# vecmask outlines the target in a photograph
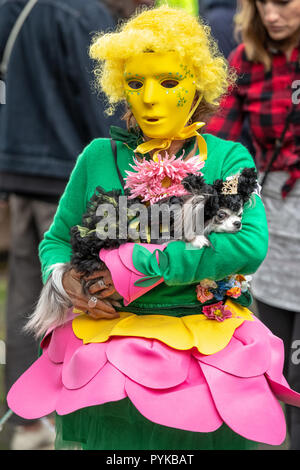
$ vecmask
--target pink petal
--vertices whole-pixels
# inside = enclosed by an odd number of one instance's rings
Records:
[[[284,415],[280,405],[274,396],[268,384],[267,379],[263,376],[247,378],[241,378],[228,374],[208,365],[201,363],[201,367],[210,389],[214,402],[219,413],[226,424],[237,433],[248,439],[273,445],[279,445],[284,441],[286,433],[286,428]]]
[[[128,243],[121,245],[118,249],[118,255],[123,264],[131,271],[140,276],[144,275],[136,269],[132,261],[132,259],[133,249],[135,244],[133,243]],[[154,251],[153,249],[152,252]]]
[[[124,264],[129,269],[134,273],[140,276],[144,276],[144,274],[139,272],[135,267],[132,261],[132,255],[135,244],[133,243],[128,243],[121,245],[118,249],[118,253],[121,260]],[[152,253],[156,250],[158,250],[162,251],[165,249],[165,245],[153,244],[141,244],[151,253]],[[101,250],[101,254],[102,252],[104,250]],[[157,257],[158,260],[158,254],[156,257]]]
[[[135,282],[141,278],[141,276],[138,276],[133,273],[132,272],[131,279],[129,285],[129,298],[125,300],[124,301],[124,305],[126,306],[135,300],[143,295],[150,290],[154,288],[160,284],[164,282],[164,280],[162,277],[157,281],[153,284],[147,287],[137,286],[136,287]]]
[[[254,320],[252,321],[244,321],[241,326],[240,326],[235,330],[234,337],[246,344],[249,344],[258,342],[262,343],[264,341],[268,340],[268,331],[263,323],[253,316]]]
[[[67,345],[71,342],[74,344],[74,347],[81,347],[82,341],[77,338],[74,334],[72,328],[72,322],[70,321],[64,325],[56,328],[52,332],[49,344],[48,351],[48,355],[51,361],[55,363],[62,363],[64,360]]]
[[[110,250],[100,249],[100,259],[104,261],[111,273],[114,284],[117,291],[124,299],[124,305],[127,305],[137,298],[141,296],[159,284],[163,282],[163,278],[159,279],[156,283],[148,287],[136,286],[134,284],[137,280],[144,276],[144,274],[137,271],[132,262],[132,252],[135,245],[134,243],[127,243],[122,245],[117,249]],[[142,244],[146,249],[152,253],[157,249],[162,249],[166,247],[164,245]]]
[[[46,351],[15,383],[11,388],[7,396],[7,402],[10,409],[20,416],[26,419],[35,419],[52,413],[55,409],[56,402],[62,387],[61,382],[61,366],[53,363],[49,360]]]
[[[74,389],[82,387],[88,383],[99,371],[106,363],[107,361],[106,353],[107,343],[92,343],[83,345],[75,351],[71,358],[67,362],[65,361],[62,372],[62,380],[65,387],[69,389]]]
[[[267,375],[267,379],[271,388],[277,399],[282,401],[287,404],[298,407],[300,407],[300,394],[290,388],[286,381],[286,386],[285,384],[274,381]]]
[[[58,414],[62,415],[67,414],[82,408],[120,400],[126,397],[124,385],[125,385],[125,376],[110,364],[108,362],[85,386],[78,389],[72,389],[72,390],[64,388],[60,394],[59,397],[56,408]]]
[[[283,383],[285,386],[286,382],[283,376],[283,370],[285,357],[284,356],[284,345],[282,339],[273,335],[269,330],[268,335],[271,348],[271,358],[269,367],[266,372],[267,374],[273,381]]]
[[[142,415],[151,421],[162,425],[195,432],[212,432],[219,428],[223,422],[217,411],[202,373],[195,361],[191,361],[189,376],[183,384],[163,391],[146,388],[127,378],[125,384],[125,388],[129,398]]]
[[[59,328],[57,326],[53,326],[49,328],[45,334],[40,344],[42,349],[47,348],[51,337],[51,333],[57,328]],[[65,322],[63,326],[62,324],[62,328],[67,324],[73,320],[79,314],[74,313],[73,311],[73,307],[72,307],[67,310],[66,315]]]
[[[250,377],[264,374],[270,365],[271,347],[270,349],[268,334],[264,331],[259,324],[255,322],[245,321],[242,326],[236,329],[234,334],[228,345],[222,350],[212,355],[202,355],[196,350],[192,353],[198,360],[206,364],[216,367],[221,370],[240,377]]]
[[[130,267],[127,268],[122,262],[120,258],[118,249],[109,250],[101,249],[100,252],[100,258],[107,266],[111,273],[114,285],[118,293],[125,299],[129,299],[129,288],[131,276],[131,272]]]
[[[284,357],[284,348],[283,341],[272,333],[260,320],[254,317],[255,321],[253,322],[245,322],[234,332],[234,337],[238,338],[243,342],[247,342],[252,341],[253,345],[256,342],[265,343],[265,348],[261,349],[261,353],[257,352],[255,356],[255,362],[259,356],[262,361],[264,353],[268,358],[270,358],[268,366],[265,371],[268,376],[274,382],[280,383],[285,386],[287,383],[283,375]]]
[[[136,382],[146,387],[155,388],[167,388],[172,387],[181,383],[186,379],[191,358],[188,351],[175,350],[156,340],[140,338],[116,338],[111,340],[107,348],[107,356],[109,361],[127,376]]]

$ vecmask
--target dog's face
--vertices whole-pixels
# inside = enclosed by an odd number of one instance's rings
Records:
[[[228,208],[224,207],[219,208],[215,216],[213,216],[211,220],[207,221],[205,228],[207,230],[215,232],[222,232],[233,233],[237,232],[242,229],[242,224],[241,220],[243,211],[242,205],[237,212],[234,212]]]

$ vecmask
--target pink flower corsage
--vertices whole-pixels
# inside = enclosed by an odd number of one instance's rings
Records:
[[[205,305],[202,309],[203,314],[209,319],[214,320],[216,320],[220,322],[224,321],[224,320],[232,317],[232,313],[220,300],[220,302],[206,306]]]
[[[202,287],[199,283],[196,288],[197,299],[202,303],[204,303],[207,301],[212,299],[213,298],[213,294],[212,293],[208,288],[204,287]]]
[[[178,158],[174,155],[170,157],[168,156],[164,158],[158,155],[157,161],[144,159],[141,161],[134,159],[135,165],[131,165],[134,171],[126,171],[127,175],[125,188],[130,189],[131,193],[130,198],[140,197],[142,202],[149,202],[153,204],[164,198],[172,196],[180,196],[188,194],[181,182],[189,173],[198,174],[200,170],[204,166],[205,162],[199,160],[199,155],[183,161],[183,155]]]

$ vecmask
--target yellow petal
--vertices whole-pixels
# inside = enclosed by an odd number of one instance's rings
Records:
[[[92,343],[103,342],[107,341],[111,334],[113,327],[124,318],[133,314],[129,312],[121,312],[119,318],[111,319],[94,319],[88,315],[84,314],[79,316],[74,319],[72,324],[74,335],[83,340],[84,344],[88,343]]]
[[[193,337],[189,330],[184,325],[181,318],[164,315],[144,315],[140,316],[131,314],[133,315],[128,317],[113,328],[113,334],[124,336],[132,336],[148,338],[154,338],[176,349],[185,350],[193,347]]]
[[[74,333],[78,338],[82,339],[84,343],[105,342],[112,336],[130,336],[156,339],[175,349],[186,350],[196,347],[200,353],[209,355],[224,349],[229,342],[235,330],[245,321],[253,321],[251,313],[247,308],[243,307],[229,299],[225,305],[233,312],[233,317],[220,322],[206,318],[204,315],[199,314],[182,317],[175,317],[164,315],[138,315],[128,312],[120,312],[120,317],[112,320],[104,319],[94,319],[86,315],[80,315],[73,320],[73,329]]]
[[[194,337],[193,341],[194,345],[200,353],[208,355],[213,354],[225,348],[230,341],[236,329],[246,320],[253,321],[251,313],[248,309],[228,300],[225,305],[233,312],[233,317],[227,319],[222,322],[218,322],[217,320],[211,320],[202,315],[200,316],[202,321],[197,320],[197,315],[182,317],[182,321],[186,324],[187,328],[192,332]]]

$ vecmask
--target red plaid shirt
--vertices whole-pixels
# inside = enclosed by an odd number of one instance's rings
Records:
[[[255,152],[255,158],[258,169],[264,171],[272,157],[276,141],[280,136],[284,128],[286,119],[292,107],[292,96],[300,102],[300,68],[297,64],[299,53],[298,47],[293,50],[289,63],[284,54],[278,51],[273,51],[272,68],[270,72],[265,72],[263,65],[248,60],[245,53],[244,45],[240,44],[231,54],[228,62],[237,70],[238,76],[237,84],[222,102],[220,112],[214,116],[206,127],[205,132],[217,135],[222,138],[235,141],[240,138],[244,118],[248,116],[251,135]],[[300,168],[300,104],[297,104],[292,120],[285,135],[283,146],[278,157],[272,167],[272,171],[284,170],[295,174]]]

